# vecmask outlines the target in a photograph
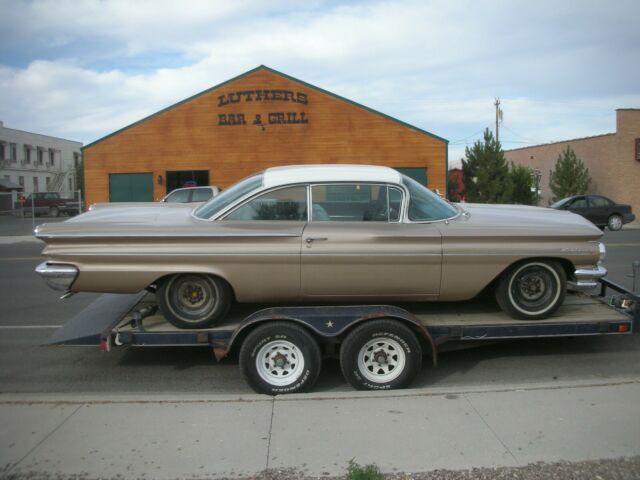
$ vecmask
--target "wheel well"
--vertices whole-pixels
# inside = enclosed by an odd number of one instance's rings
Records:
[[[321,349],[328,343],[327,338],[320,335],[304,322],[297,320],[272,318],[274,319],[266,319],[250,324],[243,328],[231,339],[232,343],[225,353],[223,358],[226,358],[238,352],[247,336],[257,328],[267,324],[270,322],[276,322],[289,323],[300,327],[307,331],[318,343]]]
[[[573,263],[567,259],[552,257],[531,257],[529,258],[520,259],[504,268],[478,295],[484,294],[490,291],[493,292],[497,283],[506,272],[512,268],[523,263],[533,261],[552,261],[561,265],[566,274],[567,279],[571,278],[575,270]]]
[[[160,285],[166,281],[170,278],[176,275],[187,275],[191,274],[196,275],[205,275],[209,276],[214,277],[224,282],[228,287],[231,293],[232,298],[232,302],[236,302],[235,292],[232,285],[223,277],[213,274],[206,272],[176,272],[174,273],[166,274],[159,277],[146,287],[146,289],[151,291],[156,292]]]

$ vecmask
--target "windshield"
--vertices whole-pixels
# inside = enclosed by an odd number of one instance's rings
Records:
[[[556,209],[561,207],[569,202],[574,197],[568,197],[570,198],[565,198],[554,203],[550,205],[550,208],[554,208]]]
[[[229,188],[213,198],[208,202],[195,210],[194,215],[199,218],[204,219],[209,219],[225,208],[251,192],[261,187],[263,178],[263,174],[259,174],[244,179],[238,182]]]
[[[458,213],[457,209],[421,184],[402,174],[402,183],[408,189],[410,196],[408,214],[409,220],[414,221],[434,221],[453,217]]]

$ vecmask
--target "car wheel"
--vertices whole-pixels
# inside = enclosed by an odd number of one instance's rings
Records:
[[[53,206],[54,207],[50,207],[49,212],[49,216],[52,217],[58,217],[60,212],[59,213],[59,209],[57,207]]]
[[[617,231],[621,229],[623,225],[622,217],[618,214],[614,214],[609,217],[607,224],[609,230],[613,231]]]
[[[308,391],[316,382],[321,368],[321,352],[318,344],[308,331],[297,325],[286,322],[271,322],[258,327],[249,334],[242,344],[239,356],[239,365],[243,376],[247,382],[256,392],[271,395]]]
[[[414,333],[405,325],[395,320],[382,319],[369,321],[355,328],[346,338],[340,347],[340,361],[342,373],[347,381],[357,390],[370,390],[395,389],[408,387],[422,367],[422,349]]]
[[[566,274],[564,270],[556,261],[542,261],[534,260],[520,263],[510,268],[501,276],[496,289],[496,299],[502,310],[517,319],[538,320],[546,318],[555,312],[563,302],[566,292]]]
[[[222,320],[230,307],[231,301],[231,292],[229,286],[221,279],[209,275],[193,274],[181,274],[170,277],[160,285],[157,294],[158,306],[167,320],[177,327],[186,329],[207,328]]]

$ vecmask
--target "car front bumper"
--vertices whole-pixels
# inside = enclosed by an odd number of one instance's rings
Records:
[[[568,289],[576,291],[586,291],[594,288],[598,286],[598,280],[607,275],[607,269],[601,265],[598,265],[594,268],[581,268],[574,271],[573,279],[568,281]]]
[[[44,280],[47,285],[54,290],[63,291],[68,291],[78,275],[78,270],[75,266],[68,264],[60,264],[44,262],[37,266],[35,270]]]

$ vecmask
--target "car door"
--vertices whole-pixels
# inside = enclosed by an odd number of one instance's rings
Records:
[[[279,188],[260,194],[248,200],[232,210],[221,219],[213,222],[218,234],[207,245],[209,256],[208,260],[233,287],[236,299],[240,302],[293,301],[300,299],[300,255],[302,234],[308,219],[307,209],[308,195],[306,184]]]
[[[591,217],[590,219],[594,224],[599,225],[606,225],[608,220],[609,215],[613,212],[611,211],[612,203],[607,199],[603,197],[595,195],[588,196],[589,209]]]
[[[437,296],[439,292],[442,254],[440,231],[432,224],[408,224],[400,221],[404,193],[401,188],[385,185],[344,183],[340,184],[320,184],[311,186],[311,218],[304,230],[301,257],[301,280],[302,294],[304,298],[347,299],[360,298],[370,300],[390,298],[411,300],[423,299]]]

